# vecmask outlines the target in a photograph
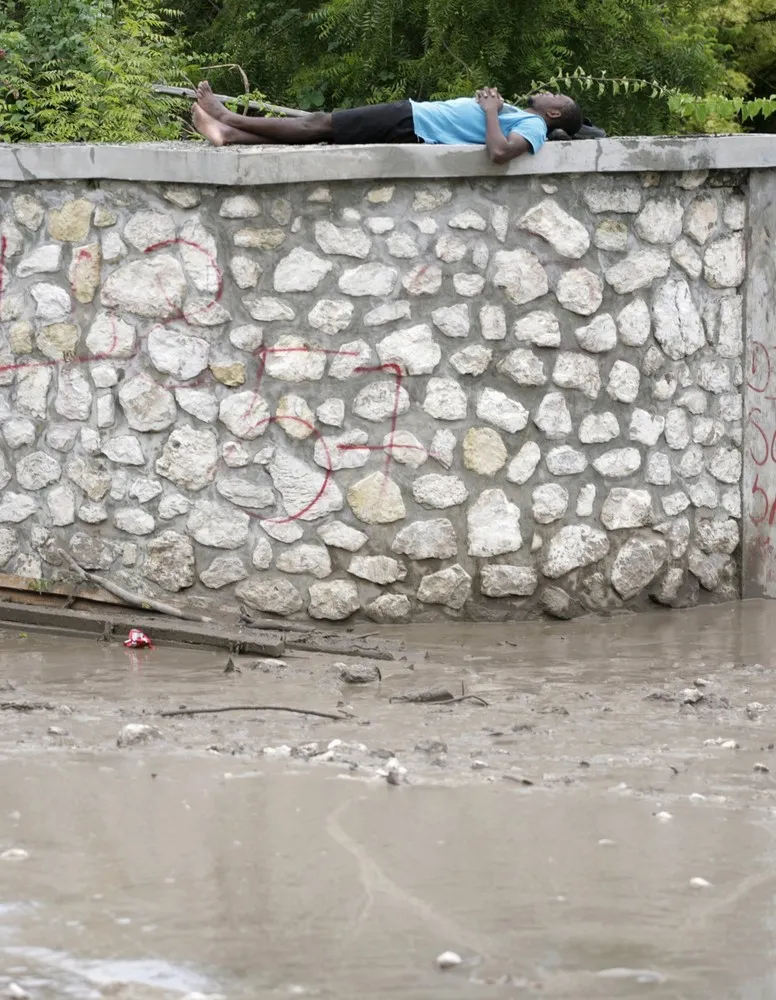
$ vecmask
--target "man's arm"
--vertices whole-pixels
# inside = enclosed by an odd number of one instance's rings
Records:
[[[499,114],[504,102],[497,90],[493,88],[485,88],[477,92],[476,99],[485,112],[486,118],[486,149],[492,161],[498,164],[503,164],[531,149],[530,143],[521,135],[513,133],[508,137],[504,135],[499,122]]]

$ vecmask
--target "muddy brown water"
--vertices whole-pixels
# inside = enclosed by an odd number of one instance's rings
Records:
[[[421,626],[384,633],[406,642],[406,660],[382,664],[382,684],[343,685],[329,656],[288,655],[286,665],[223,675],[225,655],[174,647],[133,654],[118,646],[7,631],[1,638],[0,701],[47,703],[49,710],[0,712],[0,852],[26,851],[26,857],[0,857],[0,994],[50,998],[155,1000],[317,997],[341,1000],[495,1000],[526,996],[679,1000],[772,1000],[776,995],[776,653],[773,603],[750,602],[716,608],[560,624]],[[272,712],[160,719],[164,709],[262,703],[331,710],[347,704],[354,717],[335,721]],[[439,685],[480,695],[488,704],[406,705],[388,700],[404,690]],[[116,748],[118,731],[134,721],[157,726],[163,737],[146,745]],[[397,787],[384,778],[392,754],[407,773]],[[452,948],[463,964],[441,972],[435,956]],[[309,759],[285,755],[313,741],[321,752]],[[704,695],[695,705],[684,704],[686,688]]]

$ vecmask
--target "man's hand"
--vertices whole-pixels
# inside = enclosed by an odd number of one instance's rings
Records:
[[[475,97],[477,101],[484,111],[494,110],[499,114],[504,104],[504,100],[496,88],[484,88],[477,91]]]

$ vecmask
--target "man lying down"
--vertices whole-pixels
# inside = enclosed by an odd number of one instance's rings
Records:
[[[578,104],[566,95],[543,93],[530,97],[526,111],[507,104],[494,88],[482,89],[472,98],[424,102],[405,100],[332,112],[318,112],[302,118],[276,118],[248,117],[230,112],[215,96],[205,80],[197,88],[198,99],[192,110],[194,127],[214,145],[241,144],[294,145],[324,143],[334,144],[421,143],[454,145],[467,144],[484,145],[492,161],[501,164],[525,153],[537,153],[547,139],[548,131],[561,130],[571,137],[583,126],[583,116]]]

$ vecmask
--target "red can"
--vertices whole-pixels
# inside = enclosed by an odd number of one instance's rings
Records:
[[[128,648],[147,648],[154,649],[153,644],[150,639],[143,631],[134,628],[130,630],[127,640],[124,641],[124,646]]]

